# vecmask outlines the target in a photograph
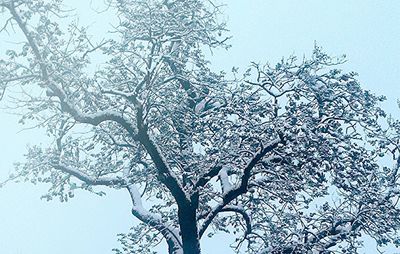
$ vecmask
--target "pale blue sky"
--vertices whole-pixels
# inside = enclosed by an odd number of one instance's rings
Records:
[[[229,70],[234,66],[245,68],[251,61],[260,62],[275,62],[283,56],[310,54],[315,41],[332,55],[346,54],[349,60],[342,68],[358,72],[365,87],[377,93],[388,95],[388,102],[384,104],[385,108],[396,117],[400,119],[400,111],[395,106],[396,99],[400,97],[399,81],[400,77],[400,1],[394,0],[277,0],[224,0],[228,4],[225,8],[229,27],[233,36],[231,43],[233,47],[227,52],[215,52],[213,65],[215,69]],[[33,186],[29,184],[10,184],[0,190],[0,253],[5,254],[28,254],[67,253],[104,254],[111,253],[111,249],[118,246],[116,234],[128,231],[135,221],[130,214],[130,204],[127,194],[123,192],[109,192],[107,196],[102,198],[85,193],[77,193],[76,198],[67,203],[41,201],[38,197],[46,191],[46,186]],[[33,144],[43,142],[40,132],[28,131],[17,133],[23,127],[16,125],[17,117],[0,113],[1,120],[0,143],[0,178],[12,170],[12,163],[21,160],[27,143]],[[90,1],[68,0],[67,3],[77,8],[81,22],[91,24],[91,30],[99,34],[111,20],[108,15],[97,16],[88,10]],[[203,242],[204,253],[230,253],[221,240],[224,236],[216,240]],[[364,253],[377,253],[370,242]],[[0,40],[0,50],[4,51],[7,45]],[[396,253],[393,248],[386,253]]]

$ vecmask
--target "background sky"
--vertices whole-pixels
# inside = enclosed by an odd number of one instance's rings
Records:
[[[389,98],[383,107],[396,118],[400,118],[400,111],[396,106],[396,100],[400,98],[400,1],[396,0],[261,0],[226,0],[225,13],[230,31],[232,48],[228,51],[216,51],[211,58],[214,69],[229,70],[234,66],[240,67],[243,71],[251,61],[262,63],[268,62],[273,63],[294,53],[300,57],[311,54],[315,42],[329,54],[339,56],[346,53],[348,61],[342,68],[348,71],[357,71],[364,87],[378,94],[384,94]],[[0,252],[4,254],[45,254],[50,253],[65,254],[69,253],[102,254],[111,253],[111,249],[118,246],[116,234],[128,231],[135,221],[130,214],[130,201],[126,192],[110,191],[106,197],[99,197],[83,192],[77,193],[75,198],[66,203],[41,201],[40,196],[46,192],[46,185],[33,186],[27,183],[7,184],[0,191]],[[18,118],[0,111],[0,182],[12,171],[14,162],[21,161],[27,144],[35,144],[46,141],[40,131],[20,131],[23,127],[17,124]],[[96,34],[104,34],[107,24],[116,20],[106,13],[96,15],[91,9],[101,8],[100,1],[67,0],[65,3],[75,8],[81,24],[90,25],[90,29]],[[231,253],[224,242],[225,236],[221,235],[216,239],[203,241],[203,253]],[[377,253],[372,241],[368,241],[362,253]],[[3,51],[10,45],[0,39],[0,51]],[[400,251],[390,247],[385,253],[395,253]]]

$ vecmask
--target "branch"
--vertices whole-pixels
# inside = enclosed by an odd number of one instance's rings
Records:
[[[237,206],[227,206],[222,209],[221,208],[221,212],[233,212],[238,213],[242,216],[245,221],[246,225],[245,237],[249,234],[251,233],[252,229],[251,223],[251,219],[249,215],[246,212],[243,207]]]
[[[166,225],[162,222],[161,218],[155,214],[151,213],[145,209],[142,204],[141,196],[137,188],[134,184],[131,184],[126,187],[129,193],[133,204],[132,210],[132,214],[141,221],[147,225],[149,225],[159,231],[163,236],[166,240],[168,245],[171,250],[179,250],[183,247],[181,241],[179,237],[179,232],[176,228]]]
[[[199,177],[198,181],[194,184],[195,188],[202,187],[206,185],[213,177],[217,176],[222,168],[222,166],[220,165],[215,165],[205,174]]]
[[[384,199],[385,201],[389,201],[393,196],[393,194],[398,194],[399,190],[396,188],[395,188],[398,177],[397,175],[400,168],[400,155],[395,161],[392,171],[390,174],[389,183],[389,188],[388,192],[385,196]]]
[[[284,142],[283,138],[281,135],[280,137],[269,143],[269,145],[261,149],[246,166],[242,175],[240,185],[235,188],[231,188],[224,196],[223,194],[223,199],[221,203],[220,203],[211,210],[208,215],[205,219],[199,230],[199,236],[202,236],[217,214],[223,210],[230,202],[239,196],[247,192],[252,169],[261,161],[266,154],[270,152],[274,149],[280,144]]]
[[[73,168],[67,166],[63,164],[52,164],[51,166],[54,168],[63,172],[71,175],[75,177],[89,185],[101,185],[108,186],[121,185],[125,185],[126,181],[121,178],[113,177],[95,177],[91,176],[80,170]]]
[[[99,178],[93,177],[80,170],[72,168],[62,164],[56,164],[51,166],[55,167],[54,168],[63,172],[71,175],[75,177],[89,185],[101,185],[106,186],[121,185],[125,185],[129,192],[133,205],[132,210],[132,214],[141,221],[146,224],[149,225],[157,230],[163,235],[171,249],[174,250],[180,249],[182,244],[179,238],[179,234],[178,230],[169,226],[165,225],[159,217],[155,215],[144,209],[142,203],[141,196],[137,189],[135,185],[131,184],[128,185],[128,180],[121,178],[103,177]]]
[[[338,242],[342,240],[342,238],[361,227],[361,223],[357,219],[357,217],[353,217],[355,218],[341,219],[332,224],[332,226],[324,229],[315,234],[313,232],[311,237],[305,238],[307,239],[305,243],[311,245],[315,245],[319,244],[321,240],[327,237],[331,237],[327,242],[323,244],[323,249],[326,250],[338,244]],[[350,224],[347,227],[346,224]],[[306,233],[311,233],[310,231]]]
[[[283,142],[283,137],[279,137],[271,142],[265,147],[260,150],[247,165],[244,170],[241,179],[240,185],[235,188],[233,188],[228,192],[224,195],[223,200],[225,204],[227,204],[238,196],[247,192],[252,169],[261,161],[266,154],[270,152]]]
[[[25,79],[33,78],[37,78],[37,76],[35,75],[25,75],[16,77],[9,78],[5,78],[1,80],[0,79],[0,83],[7,83],[20,80]]]
[[[137,136],[140,143],[143,145],[150,156],[157,169],[158,174],[158,178],[169,190],[173,196],[179,206],[186,204],[190,201],[180,182],[172,170],[169,166],[166,160],[163,156],[159,148],[149,136],[147,132],[147,129],[140,124],[138,125],[139,131]]]
[[[10,12],[25,36],[39,64],[41,72],[41,79],[46,83],[47,87],[51,90],[52,94],[59,98],[62,110],[72,115],[76,121],[89,124],[96,126],[103,122],[108,121],[113,121],[119,124],[133,137],[135,137],[135,132],[133,126],[120,114],[115,112],[109,111],[103,111],[93,114],[89,114],[83,113],[78,110],[73,102],[68,101],[68,99],[62,88],[51,82],[47,68],[47,67],[41,54],[39,48],[33,38],[25,23],[18,14],[13,1],[9,3],[10,4],[5,6]]]
[[[198,97],[199,97],[194,90],[194,88],[192,84],[186,79],[181,76],[181,72],[170,57],[164,57],[165,62],[167,63],[173,74],[175,74],[176,78],[177,79],[181,86],[186,92],[188,96],[187,100],[188,102],[189,107],[194,110],[196,106],[196,101],[198,100],[200,101],[204,98],[199,99]]]

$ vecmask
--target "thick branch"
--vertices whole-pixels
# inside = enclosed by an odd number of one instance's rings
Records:
[[[190,201],[187,196],[180,182],[172,170],[169,166],[167,162],[159,148],[149,136],[147,127],[144,122],[143,117],[143,107],[138,102],[137,107],[137,116],[136,114],[138,134],[137,138],[139,142],[143,145],[147,152],[150,156],[157,169],[158,178],[169,190],[177,202],[178,206],[187,205]]]
[[[132,214],[141,221],[147,225],[151,226],[162,234],[166,241],[170,250],[170,253],[174,253],[182,248],[182,244],[180,239],[178,229],[174,228],[163,223],[160,217],[148,211],[143,207],[140,193],[139,192],[135,185],[131,184],[127,186],[127,188],[131,197],[132,203],[133,205],[132,210]]]
[[[247,192],[252,169],[262,160],[265,155],[275,149],[279,144],[283,142],[283,136],[271,142],[268,146],[267,146],[260,150],[247,165],[244,170],[241,179],[240,185],[235,188],[230,189],[223,197],[222,202],[212,209],[209,213],[199,230],[199,236],[202,236],[217,214],[222,211],[224,207],[225,207],[233,200],[239,196]]]
[[[217,165],[215,166],[214,166],[203,175],[200,177],[199,178],[195,185],[196,188],[205,186],[213,177],[217,176],[222,168],[222,166],[221,165]]]
[[[199,97],[194,90],[194,88],[192,84],[186,79],[182,77],[181,72],[176,65],[173,60],[168,57],[164,58],[170,68],[172,72],[176,77],[179,83],[183,89],[184,89],[188,96],[188,99],[187,99],[189,107],[194,110],[198,101],[200,101],[204,98],[199,98]]]
[[[168,188],[175,199],[179,207],[180,205],[186,205],[189,201],[183,187],[163,156],[162,153],[158,147],[149,136],[145,128],[139,129],[138,138],[139,142],[143,145],[150,156],[157,169],[158,175],[158,179]]]
[[[80,170],[73,168],[67,166],[62,164],[55,164],[57,165],[52,165],[54,168],[63,172],[71,175],[75,177],[89,185],[101,185],[106,186],[121,185],[121,186],[125,185],[128,190],[130,194],[133,205],[132,210],[132,214],[141,221],[146,224],[152,227],[160,232],[166,240],[170,249],[173,250],[171,253],[181,248],[181,243],[178,230],[174,228],[164,224],[158,216],[147,211],[142,205],[141,196],[136,187],[132,184],[128,185],[128,181],[126,179],[114,177],[102,177],[98,178],[91,176]]]
[[[245,168],[242,175],[240,185],[235,189],[233,189],[227,193],[224,197],[224,203],[228,203],[240,195],[246,192],[247,191],[252,169],[261,161],[266,154],[270,152],[274,149],[281,143],[283,142],[283,138],[281,137],[276,139],[269,144],[258,152],[255,156],[248,164]]]

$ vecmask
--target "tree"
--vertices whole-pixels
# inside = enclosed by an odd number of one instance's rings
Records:
[[[73,22],[66,28],[54,21],[68,18],[59,0],[38,1],[30,0],[1,0],[2,14],[8,15],[2,31],[15,27],[25,40],[20,49],[8,49],[6,58],[0,61],[1,88],[15,94],[15,107],[22,112],[21,123],[32,123],[44,129],[52,141],[47,147],[30,146],[25,162],[18,164],[14,178],[50,184],[47,200],[57,197],[63,202],[73,197],[76,190],[82,189],[102,195],[95,186],[128,191],[132,201],[132,213],[141,223],[128,234],[121,234],[122,250],[115,249],[115,253],[152,253],[153,247],[165,239],[169,253],[200,254],[200,238],[221,231],[235,234],[235,250],[251,253],[357,253],[363,233],[373,237],[379,246],[391,243],[400,244],[400,239],[396,236],[400,226],[399,195],[398,183],[400,122],[386,116],[378,104],[385,99],[362,89],[354,73],[344,73],[335,67],[344,60],[329,57],[316,46],[310,59],[299,60],[292,56],[274,65],[253,63],[245,73],[239,74],[237,68],[232,70],[234,78],[229,79],[226,74],[213,72],[204,51],[229,47],[224,23],[219,22],[220,8],[208,0],[109,0],[109,7],[119,19],[112,38],[95,43],[83,28]],[[100,54],[105,63],[93,72],[90,64],[91,54]],[[395,165],[388,167],[383,160],[393,160]]]

